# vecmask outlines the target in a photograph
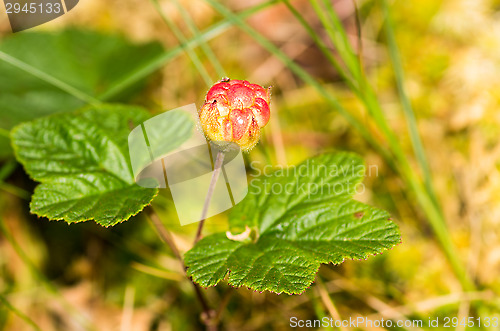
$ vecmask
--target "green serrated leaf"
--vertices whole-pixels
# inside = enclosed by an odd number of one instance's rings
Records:
[[[321,155],[306,161],[296,167],[277,171],[270,176],[254,179],[250,186],[248,195],[230,214],[229,221],[233,234],[246,226],[257,230],[259,236],[255,242],[230,240],[226,234],[221,233],[208,236],[196,244],[185,256],[188,273],[201,286],[214,286],[229,274],[228,281],[231,286],[246,286],[253,290],[295,294],[302,293],[314,280],[321,263],[340,264],[346,259],[364,259],[392,247],[400,242],[401,236],[398,227],[391,221],[388,213],[351,199],[364,176],[364,166],[360,157],[350,153],[341,152]]]
[[[157,43],[134,45],[119,36],[73,29],[54,32],[23,32],[4,39],[0,45],[1,52],[51,76],[67,85],[95,98],[127,75],[162,53],[162,47]],[[84,101],[52,85],[29,72],[18,68],[9,63],[0,60],[0,128],[9,130],[17,124],[54,113],[69,112],[86,105]],[[0,158],[11,153],[8,139],[0,136]],[[124,101],[141,89],[135,86],[113,100]]]
[[[71,113],[58,114],[21,124],[12,130],[12,142],[16,157],[23,165],[27,173],[35,180],[42,183],[35,189],[30,206],[33,213],[54,220],[64,220],[69,223],[92,220],[104,226],[109,226],[128,219],[139,212],[153,200],[159,190],[143,188],[135,184],[129,158],[127,141],[130,130],[149,118],[149,114],[141,108],[128,106],[104,105],[97,108],[89,108]],[[176,148],[181,142],[173,141],[171,147]]]

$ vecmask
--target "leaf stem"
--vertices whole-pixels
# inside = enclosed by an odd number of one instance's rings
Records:
[[[213,194],[214,193],[218,178],[220,174],[224,158],[225,155],[223,151],[218,151],[211,180],[207,194],[202,211],[201,220],[199,224],[195,238],[194,243],[195,244],[200,240],[202,235],[202,231],[208,211]]]

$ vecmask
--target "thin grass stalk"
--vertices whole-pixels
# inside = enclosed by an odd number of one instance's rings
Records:
[[[329,61],[332,64],[343,79],[353,91],[359,89],[355,84],[355,82],[348,72],[345,70],[335,58],[332,53],[306,20],[304,18],[291,4],[288,0],[282,0],[289,10],[299,22],[307,32],[314,42]]]
[[[200,47],[207,57],[210,62],[214,68],[219,78],[225,77],[226,75],[225,71],[222,65],[207,42],[200,43]],[[190,31],[192,35],[196,38],[200,36],[200,31],[196,25],[194,21],[186,9],[182,6],[178,0],[173,0],[176,7],[179,11]]]
[[[187,54],[203,79],[208,87],[213,83],[213,80],[193,48],[185,47],[188,41],[180,29],[176,25],[163,11],[159,4],[158,0],[150,0],[158,13],[169,28],[171,30],[183,49]]]
[[[339,54],[349,70],[351,74],[354,74],[354,78],[358,80],[360,74],[360,70],[356,55],[353,50],[347,37],[340,21],[331,7],[332,3],[324,2],[326,10],[318,3],[318,0],[311,0],[311,4],[331,40]]]
[[[38,331],[42,331],[42,330],[35,322],[22,312],[10,303],[4,296],[0,294],[0,301],[3,305],[5,307],[20,318],[27,324],[31,326],[34,330]]]
[[[99,105],[100,101],[97,99],[78,89],[41,70],[38,69],[25,62],[18,59],[0,50],[0,60],[1,60],[46,82],[56,87],[82,101],[89,104],[94,105]]]
[[[401,58],[397,45],[394,32],[394,25],[390,16],[388,5],[386,0],[382,0],[385,24],[384,26],[390,55],[395,77],[397,88],[401,102],[402,107],[409,130],[409,133],[413,148],[417,160],[422,171],[426,188],[440,212],[442,213],[432,182],[432,178],[430,169],[421,139],[418,131],[417,122],[410,100],[405,90],[404,84],[405,78]]]

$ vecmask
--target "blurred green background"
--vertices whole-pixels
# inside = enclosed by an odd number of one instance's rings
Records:
[[[292,165],[318,153],[333,149],[349,150],[361,154],[372,171],[365,181],[366,191],[355,198],[389,211],[401,229],[404,241],[392,250],[364,261],[347,261],[340,266],[323,265],[312,288],[300,296],[255,293],[241,287],[228,296],[226,284],[205,291],[210,302],[227,304],[221,316],[221,330],[287,330],[292,315],[302,319],[365,317],[372,319],[421,320],[426,330],[428,318],[499,317],[500,307],[500,58],[500,2],[491,0],[413,0],[407,1],[337,0],[318,4],[335,11],[346,39],[323,21],[329,10],[317,10],[316,1],[290,1],[295,13],[282,1],[271,1],[139,0],[82,0],[76,8],[62,17],[34,29],[12,35],[5,11],[0,13],[0,330],[203,330],[198,302],[176,259],[142,214],[107,230],[92,222],[69,225],[31,216],[28,202],[36,183],[29,179],[12,155],[9,145],[9,131],[15,124],[56,112],[70,111],[98,100],[139,104],[156,113],[195,102],[200,107],[208,87],[223,76],[273,86],[272,117],[258,146],[245,156],[247,164],[281,166]],[[197,225],[180,226],[169,193],[165,190],[153,203],[182,253],[190,248]],[[226,229],[226,214],[207,220],[206,233]],[[464,330],[465,325],[450,325],[451,329]]]

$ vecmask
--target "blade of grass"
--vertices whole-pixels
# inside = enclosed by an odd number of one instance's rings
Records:
[[[311,26],[304,18],[291,4],[288,0],[282,0],[285,4],[289,10],[299,22],[307,32],[314,42],[329,61],[333,65],[337,71],[352,90],[358,90],[358,87],[356,87],[352,77],[344,70],[340,64],[335,58],[332,53]]]
[[[326,47],[326,44],[317,37],[317,35],[309,24],[305,20],[301,14],[297,11],[290,5],[288,0],[283,0],[288,7],[310,35],[320,49],[335,67],[339,72],[341,76],[347,84],[363,103],[367,109],[370,116],[375,117],[377,116],[373,114],[372,107],[367,99],[364,94],[365,88],[368,85],[366,79],[360,79],[365,76],[363,69],[361,65],[361,55],[357,55],[357,60],[359,64],[361,74],[353,83],[352,79],[352,75],[344,70]],[[335,47],[336,40],[331,40]],[[391,167],[395,170],[395,167]],[[319,6],[317,9],[320,10]]]
[[[7,63],[32,75],[62,90],[75,97],[87,103],[94,105],[99,105],[100,101],[93,97],[62,81],[57,78],[30,65],[0,50],[0,59]]]
[[[177,57],[184,50],[179,46],[164,53],[153,59],[148,63],[125,76],[122,80],[116,83],[98,97],[98,99],[104,101],[109,99],[118,94],[131,85],[147,76],[160,68],[170,61]],[[212,25],[197,36],[195,36],[187,41],[185,46],[188,48],[193,48],[221,34],[233,25],[229,19],[224,20]],[[245,19],[277,3],[280,0],[270,0],[252,7],[239,13],[238,15],[241,19]]]
[[[131,267],[140,272],[154,276],[160,278],[176,281],[181,281],[185,279],[185,277],[181,274],[162,269],[154,267],[137,262],[135,262],[135,261],[131,263]]]
[[[355,78],[359,86],[359,91],[358,96],[365,106],[368,113],[373,119],[386,137],[394,153],[399,154],[400,158],[406,159],[399,145],[395,135],[389,127],[377,97],[362,68],[360,56],[355,53],[351,45],[341,21],[334,9],[333,4],[329,1],[323,0],[323,4],[325,8],[322,8],[316,0],[311,2],[315,11],[323,25],[327,31],[330,40],[343,60],[347,63],[350,72]]]
[[[316,0],[311,2],[313,8],[326,30],[332,44],[333,44],[340,56],[347,66],[358,85],[358,89],[353,90],[365,106],[368,113],[382,131],[388,140],[389,144],[397,141],[388,126],[375,94],[366,78],[362,73],[360,57],[355,54],[351,46],[340,20],[335,11],[331,2],[323,1],[324,8]],[[392,145],[393,152],[399,150],[399,147]]]
[[[221,78],[226,76],[225,70],[222,65],[207,42],[203,42],[199,44],[201,48],[214,68],[217,74]],[[188,12],[180,3],[178,0],[172,0],[183,18],[189,29],[195,38],[199,37],[200,33],[198,28]]]
[[[356,0],[352,0],[355,12],[355,20],[357,36],[357,48],[358,52],[357,53],[358,61],[360,65],[360,69],[363,74],[363,72],[364,68],[362,55],[363,55],[362,33],[361,22],[359,10],[357,5]]]
[[[351,73],[357,80],[360,87],[359,93],[356,93],[365,106],[367,111],[386,138],[392,151],[404,173],[406,173],[410,181],[415,181],[414,185],[418,185],[419,179],[411,167],[395,133],[390,127],[375,92],[372,87],[362,69],[360,57],[355,54],[345,32],[340,19],[336,13],[331,2],[323,0],[323,4],[326,8],[327,17],[324,16],[323,8],[320,7],[316,1],[312,2],[316,12],[320,17],[326,29],[330,31],[329,35],[332,43],[336,46],[339,53],[344,60],[350,63]]]
[[[317,0],[311,0],[310,2],[317,15],[340,56],[350,71],[356,79],[359,79],[360,71],[360,67],[355,54],[350,43],[340,20],[333,10],[333,4],[327,1],[323,1],[326,10],[319,4]]]
[[[208,86],[212,86],[213,80],[196,53],[193,48],[186,47],[187,39],[181,31],[176,25],[163,11],[159,4],[158,0],[149,0],[153,5],[163,20],[174,34],[180,45],[179,45],[188,55],[201,76],[207,85]]]
[[[394,72],[396,84],[405,118],[409,129],[409,133],[413,148],[417,160],[422,170],[426,188],[440,212],[442,213],[432,182],[432,178],[430,169],[421,139],[417,127],[417,122],[411,103],[405,90],[404,84],[405,78],[402,64],[394,33],[394,26],[389,11],[388,5],[386,0],[382,0],[385,24],[384,25],[389,52]]]
[[[331,2],[327,1],[323,1],[324,9],[316,0],[310,2],[314,10],[318,16],[328,35],[332,44],[333,44],[340,56],[346,64],[351,74],[357,82],[359,91],[356,93],[365,106],[368,113],[375,121],[383,131],[389,139],[391,134],[387,134],[388,128],[385,119],[376,99],[375,93],[371,93],[371,86],[368,82],[362,68],[360,55],[356,55],[351,45],[340,19],[336,13]],[[375,100],[372,99],[375,95]]]
[[[42,331],[40,327],[35,323],[26,315],[18,309],[11,304],[4,296],[0,294],[0,302],[9,310],[20,318],[25,322],[30,325],[33,329],[38,331]]]
[[[397,50],[394,35],[388,37],[388,45],[395,70],[397,85],[408,126],[409,126],[410,136],[417,159],[423,172],[424,180],[424,188],[419,184],[417,176],[415,172],[406,160],[399,143],[396,143],[397,138],[393,133],[390,139],[394,141],[394,147],[397,148],[396,154],[402,166],[404,172],[410,181],[410,185],[413,189],[416,195],[417,199],[424,208],[424,210],[442,248],[455,274],[460,281],[464,290],[472,291],[475,290],[475,286],[468,277],[464,264],[460,259],[458,252],[451,238],[441,209],[436,195],[432,185],[430,171],[422,144],[419,135],[416,124],[416,120],[408,98],[404,90],[403,83],[404,77],[401,62]],[[390,21],[387,1],[382,1],[384,14],[386,21],[385,28],[387,33],[392,33],[386,29],[391,29],[392,25]],[[371,102],[376,98],[375,94],[372,89],[367,89]],[[381,108],[377,108],[377,112],[381,113]],[[387,126],[383,128],[390,133]]]
[[[317,34],[307,22],[301,14],[291,6],[288,0],[283,0],[289,9],[299,21],[313,39],[322,52],[331,62],[349,87],[365,106],[368,111],[368,113],[372,118],[377,116],[373,114],[372,109],[364,94],[366,84],[366,79],[360,79],[363,75],[364,72],[361,66],[361,59],[359,54],[357,60],[359,64],[361,74],[354,82],[351,73],[347,73],[333,56],[331,52],[327,48],[325,43],[317,37]],[[386,157],[386,159],[393,170],[397,171],[396,166],[390,162],[391,157]],[[316,6],[315,10],[319,12],[323,15],[320,7]],[[335,47],[337,40],[331,40],[331,41]]]

